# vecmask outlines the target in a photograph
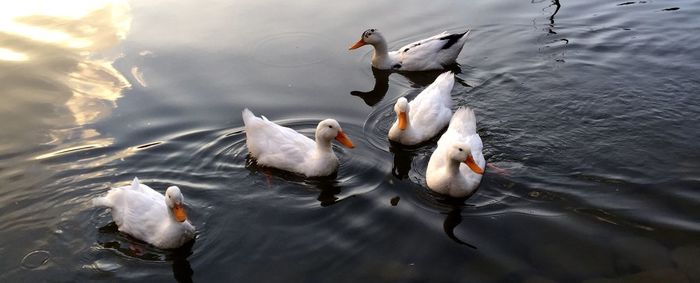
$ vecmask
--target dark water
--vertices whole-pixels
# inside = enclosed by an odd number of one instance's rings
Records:
[[[367,3],[327,1],[166,1],[57,3],[52,6],[10,3],[0,13],[0,82],[3,101],[0,110],[0,282],[115,280],[293,282],[700,282],[700,75],[700,4],[696,1],[483,1],[414,1]],[[425,188],[425,167],[435,144],[414,148],[390,147],[385,135],[393,119],[392,105],[399,96],[414,96],[439,73],[391,74],[370,69],[370,48],[347,52],[365,28],[381,28],[393,48],[444,31],[460,31],[472,27],[472,36],[458,60],[461,72],[452,94],[455,104],[474,107],[487,161],[505,171],[487,170],[477,194],[466,200],[453,200],[434,195]],[[320,119],[335,117],[358,147],[351,150],[334,145],[342,164],[336,177],[311,180],[256,167],[248,158],[240,113],[244,107],[310,135]],[[90,200],[114,186],[126,185],[135,176],[160,191],[173,184],[182,188],[190,217],[199,233],[194,244],[174,251],[159,250],[118,233],[107,210],[91,207]]]

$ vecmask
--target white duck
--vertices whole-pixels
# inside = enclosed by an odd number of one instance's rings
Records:
[[[134,178],[130,186],[111,188],[105,196],[93,199],[93,204],[97,206],[103,206],[111,208],[112,217],[121,232],[125,233],[163,249],[177,248],[193,239],[195,235],[195,227],[188,221],[183,205],[184,198],[178,187],[172,186],[167,189],[164,196],[146,185],[140,184],[138,178]]]
[[[428,140],[438,134],[440,130],[446,127],[450,121],[452,114],[451,105],[452,107],[451,91],[454,84],[454,74],[451,72],[445,72],[436,78],[436,80],[425,89],[409,103],[405,97],[398,98],[393,110],[397,113],[397,119],[389,130],[388,135],[389,140],[406,145],[415,145]]]
[[[427,167],[426,178],[427,184],[430,189],[436,192],[454,197],[466,197],[472,194],[480,183],[486,163],[482,151],[483,145],[479,136],[476,132],[476,119],[472,109],[465,107],[461,107],[455,112],[447,130],[438,141],[438,146],[432,154]]]
[[[249,109],[244,109],[242,115],[247,139],[246,143],[251,156],[255,158],[260,165],[278,168],[312,177],[325,176],[330,175],[337,170],[339,163],[338,159],[331,147],[331,140],[335,139],[348,148],[354,148],[353,143],[345,134],[337,121],[333,119],[327,119],[320,122],[316,128],[315,141],[289,128],[278,125],[270,121],[266,117],[258,118]]]
[[[429,38],[414,42],[404,46],[398,50],[389,52],[386,41],[380,32],[376,29],[369,29],[363,32],[361,39],[348,49],[352,50],[368,44],[374,46],[374,51],[372,59],[372,66],[377,69],[407,71],[439,70],[443,69],[447,66],[454,64],[466,41],[469,30],[463,33],[455,34],[451,34],[444,32]]]

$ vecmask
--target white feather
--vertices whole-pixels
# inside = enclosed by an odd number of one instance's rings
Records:
[[[465,164],[449,157],[450,151],[455,145],[465,145],[469,148],[471,156],[477,165],[484,171],[486,163],[482,152],[483,148],[482,141],[476,131],[476,118],[473,111],[469,108],[465,107],[461,107],[456,111],[451,120],[448,128],[438,141],[438,146],[432,154],[428,164],[426,175],[426,181],[429,188],[434,191],[455,197],[465,197],[471,195],[476,189],[480,183],[483,174],[476,173]],[[451,170],[454,168],[458,168],[458,170]]]
[[[406,145],[415,145],[428,140],[432,138],[449,123],[452,112],[451,108],[452,106],[451,91],[454,84],[454,74],[451,72],[445,72],[436,78],[436,80],[425,89],[408,104],[408,123],[406,129],[402,130],[398,128],[398,120],[394,122],[388,133],[388,138],[393,141]]]
[[[144,184],[140,184],[138,179],[134,178],[130,186],[111,188],[105,196],[93,199],[93,204],[97,206],[103,206],[111,208],[111,214],[120,231],[160,248],[177,248],[194,238],[195,229],[189,221],[177,222],[170,213],[163,195]]]
[[[339,162],[331,147],[331,139],[335,138],[342,129],[336,120],[328,119],[320,122],[316,131],[316,142],[290,128],[284,127],[274,123],[263,117],[263,119],[256,117],[250,110],[245,109],[242,114],[247,138],[246,143],[251,156],[255,158],[258,164],[310,176],[324,176],[332,174],[338,168]],[[333,127],[327,129],[326,124]]]

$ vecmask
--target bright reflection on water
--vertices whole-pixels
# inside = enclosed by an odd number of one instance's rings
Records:
[[[66,139],[92,139],[100,135],[93,129],[69,129],[75,126],[86,125],[110,114],[112,108],[116,107],[116,100],[121,97],[121,91],[131,85],[112,65],[118,54],[109,54],[127,34],[131,20],[128,5],[118,1],[71,1],[51,4],[27,2],[10,6],[0,12],[0,35],[3,45],[0,49],[0,61],[5,98],[12,102],[12,107],[0,112],[4,121],[13,120],[13,123],[0,123],[1,130],[12,135],[3,135],[3,152],[30,145],[38,141],[45,144],[64,143]],[[102,145],[109,143],[103,139]]]
[[[0,81],[4,102],[0,114],[0,281],[137,281],[378,282],[697,282],[700,251],[700,170],[698,74],[700,39],[697,29],[700,6],[692,1],[457,1],[414,1],[365,3],[322,1],[16,1],[0,8]],[[370,69],[370,48],[346,51],[367,27],[381,29],[392,49],[439,32],[473,30],[454,70],[459,73],[452,95],[455,106],[467,105],[475,109],[487,161],[503,170],[488,169],[476,194],[465,200],[448,199],[425,189],[425,169],[435,142],[418,147],[391,146],[385,135],[394,119],[393,105],[398,97],[418,95],[440,72],[394,73]],[[334,177],[310,179],[258,166],[247,155],[240,111],[245,107],[310,136],[320,119],[336,118],[357,147],[352,150],[333,144],[342,164]],[[106,210],[92,207],[90,201],[114,186],[126,185],[135,176],[161,192],[169,185],[179,185],[198,235],[193,244],[174,250],[159,250],[119,232]]]

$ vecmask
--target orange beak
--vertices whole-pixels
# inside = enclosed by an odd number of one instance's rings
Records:
[[[338,141],[345,146],[349,148],[354,148],[354,145],[350,139],[346,136],[342,130],[340,131],[339,131],[335,138]]]
[[[406,112],[400,112],[398,116],[398,126],[400,130],[405,130],[407,126],[407,116]]]
[[[475,162],[471,154],[469,154],[467,158],[464,162],[472,171],[478,174],[483,174],[484,172],[484,170],[479,167]]]
[[[353,45],[349,48],[349,50],[353,50],[358,48],[367,44],[363,39],[361,39],[358,41]]]
[[[187,218],[187,216],[183,207],[182,204],[175,204],[175,205],[172,209],[173,212],[175,217],[178,222],[184,222]]]

